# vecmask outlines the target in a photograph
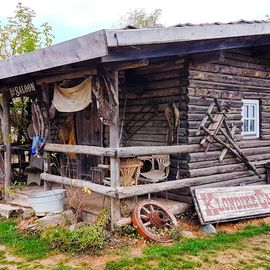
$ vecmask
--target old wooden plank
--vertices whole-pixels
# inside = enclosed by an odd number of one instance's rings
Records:
[[[44,148],[45,151],[52,152],[70,153],[85,154],[89,155],[102,156],[115,157],[117,152],[116,149],[110,148],[106,148],[94,146],[80,145],[71,145],[61,144],[47,143]]]
[[[240,77],[238,80],[238,82],[235,81],[230,83],[229,81],[226,82],[218,81],[218,79],[212,80],[214,81],[209,81],[200,79],[196,79],[190,78],[190,84],[189,86],[193,88],[199,87],[203,88],[216,89],[222,89],[226,90],[230,89],[230,90],[234,89],[240,91],[244,90],[243,89],[243,85],[240,81]],[[262,86],[254,84],[255,85],[248,84],[246,85],[245,86],[245,91],[261,91],[262,89],[267,92],[268,91],[269,93],[269,87]]]
[[[119,119],[119,107],[118,105],[113,118],[112,123],[110,126],[110,147],[113,148],[118,148],[120,144],[120,131],[119,126],[120,128]],[[119,157],[111,157],[110,160],[110,176],[111,186],[112,188],[116,188],[120,186],[120,161]],[[111,222],[112,226],[121,218],[120,205],[120,201],[121,200],[112,198],[111,201]],[[114,70],[114,72],[115,93],[117,100],[119,99],[118,94],[119,91],[118,86],[118,72]]]
[[[81,78],[87,76],[92,76],[96,74],[97,73],[96,68],[93,67],[93,68],[82,69],[74,71],[70,71],[63,74],[60,74],[52,76],[46,76],[40,79],[36,80],[36,84],[40,85],[45,84],[47,84],[61,81],[65,80],[69,80],[77,78]]]
[[[200,80],[204,80],[214,82],[220,82],[230,84],[242,84],[252,86],[261,86],[265,88],[270,88],[270,80],[266,79],[249,77],[243,77],[232,75],[221,73],[214,73],[202,71],[198,72],[199,71],[190,70],[190,77],[191,79]]]
[[[5,91],[2,95],[3,116],[3,118],[1,122],[2,133],[3,137],[3,142],[5,147],[4,158],[4,169],[5,173],[4,180],[4,195],[7,199],[8,195],[9,197],[8,190],[11,184],[11,144],[9,136],[10,132],[10,102],[8,94]]]
[[[205,65],[195,65],[191,66],[191,69],[204,72],[219,73],[243,77],[249,77],[258,78],[258,82],[261,79],[270,79],[270,75],[269,72],[261,71],[256,69],[244,68],[234,67],[230,65],[226,65],[222,64],[223,65],[215,64],[209,64]]]
[[[114,190],[114,188],[98,184],[92,183],[92,182],[79,179],[72,179],[68,177],[59,176],[46,173],[42,173],[40,176],[40,179],[45,181],[63,184],[66,185],[84,189],[85,188],[87,188],[94,192],[110,197],[116,197]]]

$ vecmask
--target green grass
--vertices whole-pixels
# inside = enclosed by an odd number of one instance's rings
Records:
[[[45,240],[41,240],[38,236],[33,234],[29,235],[23,235],[18,232],[16,228],[16,221],[0,221],[0,244],[6,245],[13,254],[25,257],[26,259],[31,260],[40,259],[46,257],[50,252],[50,246]]]
[[[53,270],[79,270],[79,268],[75,268],[67,266],[66,266],[63,264],[59,264],[59,265],[52,269]]]
[[[241,248],[241,242],[246,239],[255,236],[264,234],[270,232],[270,226],[263,224],[259,226],[247,226],[244,230],[229,234],[223,232],[219,233],[213,237],[209,237],[194,239],[186,239],[177,242],[169,246],[159,245],[151,245],[143,250],[143,256],[125,258],[114,261],[108,262],[106,266],[106,270],[117,270],[121,269],[125,270],[130,269],[142,270],[147,269],[162,269],[166,270],[181,269],[193,269],[196,267],[200,267],[200,262],[188,260],[183,258],[183,255],[190,256],[203,256],[205,252],[221,250],[229,248]]]

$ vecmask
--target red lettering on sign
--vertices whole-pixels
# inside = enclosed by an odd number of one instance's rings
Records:
[[[214,200],[216,203],[216,199],[214,198],[212,193],[203,193],[199,195],[204,202],[206,207],[206,214],[210,216],[214,215],[218,215],[219,214],[219,210],[212,204]]]
[[[261,190],[255,190],[255,193],[257,197],[261,207],[264,209],[268,208],[269,207],[268,203],[268,199],[265,195]]]
[[[230,205],[228,199],[230,198],[222,198],[222,201],[224,209],[228,211],[230,210]]]
[[[234,203],[235,201],[236,208],[240,210],[244,208],[243,207],[241,200],[238,198],[234,198]]]
[[[228,202],[230,206],[231,211],[232,210],[235,210],[236,208],[235,203],[233,198],[227,198]]]

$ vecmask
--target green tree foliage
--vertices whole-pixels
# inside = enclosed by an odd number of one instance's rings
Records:
[[[28,7],[18,3],[13,17],[8,17],[5,23],[0,22],[0,59],[5,59],[11,56],[30,52],[52,44],[53,39],[52,30],[51,26],[46,22],[37,27],[34,22],[36,15],[35,11]]]
[[[128,25],[134,26],[140,28],[163,27],[161,26],[163,25],[159,23],[159,20],[162,13],[162,9],[156,9],[152,12],[148,14],[146,12],[144,9],[135,9],[125,13],[127,14],[120,18],[120,27],[124,27]]]
[[[0,21],[0,60],[3,60],[9,57],[30,52],[52,44],[54,36],[52,34],[52,27],[46,22],[38,26],[34,23],[36,16],[35,11],[28,7],[18,2],[13,17],[9,17]],[[12,125],[10,137],[11,142],[22,143],[28,140],[27,135],[27,127],[29,123],[25,116],[28,99],[27,97],[12,99],[11,114],[11,125]],[[1,135],[0,137],[0,143],[1,141]]]

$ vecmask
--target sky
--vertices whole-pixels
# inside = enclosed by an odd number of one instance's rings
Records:
[[[19,0],[22,4],[30,7],[36,11],[36,23],[48,22],[52,27],[55,38],[54,43],[57,43],[93,32],[102,29],[107,29],[111,28],[119,23],[119,19],[131,10],[143,8],[148,13],[153,11],[158,8],[162,9],[162,15],[159,22],[166,26],[171,26],[180,23],[198,23],[227,22],[236,21],[241,19],[250,20],[262,20],[266,19],[266,15],[270,13],[270,0],[184,0],[156,0],[154,1],[140,0],[131,1],[125,0],[34,0]],[[0,12],[0,21],[2,21],[7,17],[12,16],[17,4],[18,0],[0,0],[1,5]]]

